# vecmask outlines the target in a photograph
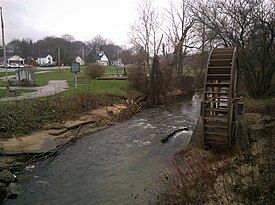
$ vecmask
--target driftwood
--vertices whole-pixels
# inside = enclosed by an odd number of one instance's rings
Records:
[[[33,156],[27,161],[25,163],[21,163],[19,166],[17,165],[13,166],[15,167],[9,167],[12,169],[17,169],[18,171],[18,167],[23,167],[27,165],[29,165],[35,162],[46,159],[53,156],[53,160],[52,158],[51,162],[54,161],[55,157],[59,154],[60,150],[66,147],[71,144],[74,144],[76,141],[78,135],[82,127],[82,125],[80,125],[76,131],[76,132],[73,138],[68,141],[68,142],[63,144],[55,149],[52,150],[45,153],[37,154]],[[20,168],[19,170],[21,170]]]
[[[41,156],[42,157],[40,157],[36,155],[33,157],[37,160],[38,158],[38,160],[45,159],[56,154],[58,154],[58,150],[59,151],[66,146],[70,144],[74,144],[76,142],[77,136],[80,131],[80,130],[82,127],[82,125],[80,125],[77,130],[73,138],[71,139],[66,143],[65,143],[62,145],[53,150],[50,151],[46,153],[42,153]]]

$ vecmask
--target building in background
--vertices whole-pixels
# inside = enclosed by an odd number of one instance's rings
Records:
[[[25,63],[25,59],[24,59],[17,55],[15,55],[9,58],[8,59],[8,64],[13,64],[24,65]]]
[[[99,51],[97,54],[97,58],[96,59],[97,63],[101,66],[108,66],[109,65],[109,61],[107,57],[104,53],[103,51]]]
[[[79,56],[77,56],[75,60],[80,66],[86,65],[85,64],[85,63],[83,59]]]
[[[39,57],[37,60],[37,64],[40,66],[50,66],[55,64],[54,60],[53,62],[53,57],[50,55],[45,56],[47,57]]]

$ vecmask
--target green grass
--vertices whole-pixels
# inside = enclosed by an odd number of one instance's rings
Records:
[[[49,80],[67,80],[67,84],[68,82],[69,86],[73,86],[74,78],[74,74],[70,72],[70,69],[65,69],[61,70],[53,70],[46,73],[35,74],[35,84],[39,86],[43,86],[47,85]],[[80,68],[80,73],[77,74],[77,76],[84,76],[85,66],[84,66]]]
[[[40,86],[42,86],[47,85],[49,80],[67,80],[69,86],[73,86],[73,80],[74,74],[71,73],[69,69],[65,69],[63,70],[54,70],[46,73],[36,74],[35,77],[35,83]],[[105,69],[105,76],[114,75],[116,75],[117,73],[117,67],[111,66],[106,66],[108,67],[103,67],[101,68]],[[84,76],[85,74],[85,66],[81,67],[80,73],[77,74],[77,76]],[[119,74],[123,74],[123,68],[118,68],[118,74]],[[0,85],[1,87],[1,83]]]
[[[81,84],[76,88],[71,86],[66,90],[63,92],[58,94],[58,95],[63,96],[69,96],[86,92],[87,93],[107,94],[112,94],[120,96],[127,96],[127,93],[130,92],[135,92],[128,89],[128,81],[124,80],[92,80],[90,84]]]
[[[4,80],[0,80],[0,87],[5,87],[5,81]]]
[[[49,80],[67,80],[68,83],[71,87],[73,84],[73,75],[68,68],[63,71],[64,70],[56,70],[45,73],[37,74],[35,76],[35,84],[39,86],[43,86],[47,85]]]
[[[47,85],[49,80],[67,80],[69,86],[73,86],[73,81],[74,73],[73,75],[70,71],[70,69],[64,69],[62,70],[53,70],[46,73],[35,74],[35,82],[37,86],[43,86]],[[123,68],[119,67],[118,68],[114,66],[107,66],[101,68],[105,69],[105,76],[116,75],[118,70],[118,74],[123,74],[124,70]],[[80,71],[81,72],[76,75],[80,76],[84,76],[85,75],[84,70],[85,70],[85,66],[82,66]],[[5,83],[4,80],[0,80],[0,87],[5,87]],[[13,71],[9,72],[9,75],[15,75],[15,73],[16,72]],[[0,77],[4,77],[5,75],[5,73],[0,73]],[[39,72],[39,70],[35,70],[35,72]]]
[[[27,93],[37,91],[33,89],[18,89],[14,92],[16,93],[10,93],[6,91],[8,90],[4,89],[0,89],[0,98],[8,97],[12,97],[21,95],[23,93]]]
[[[8,71],[8,76],[11,75],[15,75],[15,71]],[[0,72],[0,77],[5,77],[6,76],[6,72]]]
[[[77,88],[74,87],[73,76],[75,75],[71,73],[69,69],[67,69],[63,71],[61,70],[55,70],[47,73],[37,74],[35,80],[36,84],[40,86],[43,86],[47,84],[49,80],[67,80],[69,87],[68,89],[56,95],[61,96],[66,96],[66,97],[86,92],[90,93],[107,94],[112,94],[120,96],[126,96],[130,93],[134,95],[138,95],[139,93],[133,90],[130,90],[128,86],[128,81],[126,80],[91,80],[90,84],[78,84]],[[105,75],[116,74],[117,67],[109,66],[107,67],[103,67],[105,70]],[[83,66],[78,74],[78,76],[85,76],[85,66]],[[123,73],[123,68],[119,68],[120,73]]]
[[[108,66],[107,67],[103,67],[105,70],[105,76],[114,75],[118,74],[116,73],[120,74],[123,74],[124,72],[124,68],[122,67]]]

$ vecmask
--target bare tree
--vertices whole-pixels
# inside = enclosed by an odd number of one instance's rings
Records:
[[[75,39],[72,35],[68,34],[64,34],[60,37],[62,38],[69,42],[74,42],[75,40]]]
[[[146,56],[146,60],[148,68],[150,68],[150,64],[149,62],[150,58],[150,54],[156,55],[157,51],[157,44],[159,41],[159,34],[160,26],[159,17],[158,13],[156,9],[153,5],[153,1],[151,1],[141,0],[141,1],[138,5],[137,9],[138,15],[138,21],[135,22],[131,29],[130,35],[131,41],[134,45],[135,47],[140,49],[142,47],[147,55]]]
[[[122,62],[125,64],[131,64],[133,60],[132,53],[133,55],[133,51],[130,49],[126,49],[128,50],[122,50],[122,51],[118,53],[118,57],[121,58]]]
[[[274,4],[268,1],[262,0],[232,0],[224,1],[214,0],[205,2],[201,1],[198,6],[193,8],[195,16],[199,22],[206,26],[207,31],[211,32],[214,36],[216,41],[216,46],[221,45],[226,47],[233,46],[238,47],[240,70],[247,90],[250,96],[256,98],[263,97],[270,94],[272,85],[271,82],[275,69],[274,70],[275,59],[274,57],[275,51],[274,43],[275,35]]]
[[[93,36],[92,41],[91,39],[88,43],[88,46],[89,48],[97,51],[102,50],[102,46],[105,45],[107,45],[108,42],[109,41],[100,35],[98,35],[94,37]]]
[[[187,53],[187,48],[193,48],[194,44],[192,41],[192,29],[195,23],[194,19],[191,15],[190,10],[190,0],[180,0],[177,2],[170,2],[170,9],[165,9],[165,15],[167,23],[167,27],[164,31],[168,39],[168,41],[172,43],[174,50],[174,60],[173,64],[179,78],[180,79],[184,75],[183,71],[183,67],[184,59]]]

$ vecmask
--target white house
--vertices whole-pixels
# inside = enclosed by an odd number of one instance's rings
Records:
[[[83,61],[82,58],[79,56],[77,56],[75,60],[75,62],[76,62],[81,66],[85,65],[84,59]]]
[[[107,57],[104,53],[103,51],[100,51],[97,56],[97,63],[102,66],[108,66],[109,65],[109,61]]]
[[[13,63],[17,64],[22,65],[25,63],[25,59],[24,59],[17,55],[15,55],[9,58],[8,59],[8,64],[13,64]]]
[[[54,63],[53,58],[51,55],[47,55],[46,57],[42,57],[38,58],[36,62],[39,64],[37,65],[50,65]]]

